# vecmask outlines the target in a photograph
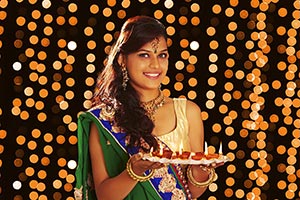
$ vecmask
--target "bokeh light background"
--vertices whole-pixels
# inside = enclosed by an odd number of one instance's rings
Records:
[[[73,199],[74,175],[77,158],[77,114],[81,111],[90,108],[93,88],[98,72],[102,69],[105,57],[124,20],[131,16],[143,14],[155,17],[166,25],[169,38],[168,42],[171,56],[168,76],[164,81],[162,87],[165,95],[176,97],[184,96],[196,102],[202,109],[209,151],[217,151],[221,140],[223,144],[223,151],[233,160],[217,170],[218,180],[210,186],[201,199],[213,200],[218,199],[300,199],[300,165],[299,161],[300,131],[300,94],[299,51],[300,0],[224,0],[220,1],[164,0],[135,0],[80,1],[58,0],[0,0],[0,7],[0,157],[0,199],[9,199],[20,200]]]

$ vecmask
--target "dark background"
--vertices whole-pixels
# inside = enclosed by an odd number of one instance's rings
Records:
[[[219,179],[200,199],[249,199],[256,194],[256,199],[300,199],[299,187],[289,194],[288,187],[300,186],[299,155],[299,117],[300,78],[299,70],[294,72],[294,78],[287,78],[289,64],[294,64],[299,68],[299,30],[294,27],[297,33],[296,37],[294,60],[285,53],[280,51],[280,46],[288,47],[289,32],[279,35],[276,28],[282,26],[289,30],[293,28],[291,23],[299,12],[299,5],[290,0],[266,3],[270,9],[264,10],[255,6],[255,1],[241,1],[236,5],[231,1],[174,1],[174,6],[168,10],[164,5],[164,1],[132,1],[129,7],[123,8],[120,0],[113,6],[106,1],[75,1],[61,0],[52,2],[51,8],[42,8],[42,1],[10,1],[7,6],[2,2],[1,6],[0,35],[1,44],[0,53],[0,190],[0,199],[58,199],[72,199],[74,182],[72,178],[74,171],[61,161],[77,160],[77,147],[73,140],[77,132],[62,120],[66,116],[71,116],[72,122],[76,124],[78,112],[88,109],[82,105],[88,100],[84,95],[84,91],[93,90],[93,85],[86,84],[86,77],[96,78],[106,56],[105,48],[113,43],[103,41],[103,37],[107,32],[114,36],[128,17],[139,15],[154,16],[155,11],[160,10],[164,13],[160,20],[166,27],[173,26],[177,32],[169,37],[172,41],[170,48],[170,65],[168,75],[170,83],[162,87],[174,97],[186,96],[190,90],[196,91],[197,96],[191,100],[197,103],[208,117],[204,120],[206,139],[211,147],[218,149],[219,142],[223,141],[223,150],[234,160],[217,170]],[[247,80],[246,75],[253,73],[254,68],[260,71],[260,85],[267,84],[269,89],[257,95],[265,100],[258,113],[268,125],[267,129],[259,128],[252,130],[244,126],[246,120],[252,120],[249,115],[252,110],[241,105],[245,101],[249,101],[252,106],[254,102],[248,97],[253,93],[255,85]],[[268,34],[266,40],[271,50],[265,53],[269,61],[261,68],[248,58],[250,54],[261,49],[257,45],[258,41],[252,39],[252,33],[264,31]],[[54,61],[60,61],[64,67],[66,60],[59,58],[58,53],[63,50],[75,57],[71,72],[61,69],[57,70],[52,67]],[[185,67],[190,63],[180,57],[183,50],[187,50],[198,59],[194,71],[190,72]],[[12,113],[14,99],[20,99],[22,103],[19,107],[21,111],[27,111],[30,116],[26,120]],[[70,99],[64,98],[69,104],[66,110],[60,108],[57,97],[64,96],[68,90],[72,90],[75,96]],[[73,51],[59,47],[57,42],[61,39],[77,42],[78,47]],[[182,39],[199,42],[200,48],[196,51],[179,46]],[[209,57],[213,52],[219,57],[215,63],[219,68],[214,74],[209,69]],[[49,79],[44,86],[37,81],[32,81],[28,76],[34,72]],[[258,22],[256,16],[260,13],[264,13],[266,17],[264,30],[258,30],[255,26]],[[44,102],[42,110],[25,105],[28,98]],[[32,70],[29,66],[32,61],[45,64],[46,68],[43,72]],[[215,92],[213,109],[205,105],[208,100],[206,93],[211,90]],[[259,132],[264,132],[267,137],[263,140],[267,146],[261,149],[257,146]],[[224,123],[223,118],[229,115],[230,111],[235,111],[238,115],[229,125]],[[288,97],[286,92],[289,81],[295,84],[295,94]],[[52,84],[59,73],[61,88],[56,91],[52,89]],[[277,98],[295,103],[288,106],[275,104]],[[32,48],[36,51],[34,57],[28,57],[24,54],[27,48]],[[256,158],[253,153],[262,151],[267,153],[267,158]],[[193,3],[200,5],[200,11],[194,14],[190,9]],[[199,17],[201,22],[196,27],[189,22],[193,17]],[[40,41],[36,44],[29,43],[29,38],[33,35],[37,35]],[[45,23],[43,17],[48,13],[54,18],[50,24]],[[181,70],[175,68],[175,63],[180,60],[184,62],[185,68]],[[50,35],[45,35],[43,31],[46,26],[51,26],[54,32]],[[172,25],[165,19],[168,14],[174,15],[176,19]],[[116,25],[113,31],[106,30],[106,22],[112,22]],[[89,26],[95,32],[90,36],[84,35],[84,29]],[[92,14],[89,7],[94,4],[99,7],[99,13]],[[89,49],[86,43],[93,39],[97,45],[95,49]],[[37,54],[40,50],[47,53],[46,60],[40,60]],[[106,18],[101,12],[106,8],[111,8],[112,14]],[[68,6],[74,2],[78,7],[77,12],[70,12]],[[96,68],[93,73],[88,73],[85,67],[92,63]],[[23,90],[28,87],[33,88],[34,94],[28,97]],[[41,98],[38,92],[45,88],[49,93],[46,98]],[[12,64],[19,61],[22,65],[21,71],[14,70]],[[207,27],[214,27],[217,33],[212,36],[207,34]],[[64,17],[66,21],[62,26],[55,22],[58,16]],[[212,40],[218,41],[219,47],[212,50],[209,45]],[[213,7],[218,4],[223,9],[219,14],[213,13]],[[39,10],[42,16],[35,20],[31,14],[35,10]],[[19,25],[16,21],[20,15],[26,19],[25,25]],[[188,80],[193,77],[199,82],[195,87],[189,85]],[[69,77],[75,79],[75,85],[70,87],[65,83]],[[42,112],[47,116],[46,122],[38,120],[37,115]],[[46,142],[43,136],[49,132],[53,137],[52,142]],[[71,17],[76,17],[78,21],[77,25],[71,25],[67,22]],[[34,31],[30,31],[27,26],[32,21],[38,25]],[[225,39],[229,33],[235,35],[236,39],[231,43]],[[236,62],[233,67],[226,66],[226,61],[230,57]],[[189,21],[185,26],[177,20],[184,15]],[[85,59],[88,54],[96,55],[96,59],[91,63]],[[217,84],[212,86],[207,83],[210,77],[217,78]],[[224,86],[228,82],[234,84],[234,89],[228,92]],[[236,52],[232,55],[226,51],[231,44],[236,48]],[[46,47],[39,42],[44,38],[48,38],[51,44]],[[239,70],[243,71],[245,76],[239,80],[234,74]],[[184,86],[182,90],[176,90],[173,85],[180,81]],[[282,60],[288,66],[283,70],[279,70],[277,66]],[[237,29],[232,31],[227,28],[231,22],[237,23]],[[38,129],[42,134],[35,139],[32,134],[33,129]],[[16,140],[20,135],[26,138],[25,144],[19,144]],[[229,135],[224,131],[228,126],[234,129],[234,135]],[[251,50],[245,47],[246,41],[253,41],[254,46]],[[259,165],[260,160],[267,160],[268,170]],[[33,154],[39,157],[38,162],[32,163],[29,159]],[[33,181],[46,186],[44,190],[33,186]],[[53,150],[49,155],[43,150],[48,145],[52,146]],[[276,79],[281,83],[281,87],[275,88],[271,85]],[[229,109],[224,115],[219,109],[222,104]],[[27,174],[26,170],[31,167],[36,171],[32,176]],[[228,16],[225,11],[231,7],[234,11],[233,16]],[[284,7],[288,12],[286,16],[280,16],[279,12]],[[23,186],[16,190],[13,185],[18,180]],[[127,14],[123,19],[117,14],[121,9]],[[213,127],[217,123],[223,128],[217,133]],[[40,160],[45,157],[51,161],[44,166]],[[30,141],[36,142],[37,147],[30,151]],[[241,18],[240,13],[245,9],[249,17]],[[232,97],[229,101],[222,97],[226,93],[230,93]],[[55,188],[52,183],[58,179],[62,185]],[[38,173],[44,170],[48,175],[43,179]],[[22,47],[15,47],[16,40],[22,40]],[[72,179],[68,179],[60,174],[64,170]],[[250,159],[255,164],[251,167],[244,163]],[[285,182],[287,186],[279,189],[280,181]],[[241,97],[233,96],[234,91],[241,92]],[[64,137],[65,142],[59,142],[58,136]],[[258,178],[251,179],[253,173],[258,173]],[[272,115],[278,117],[277,121],[270,120]],[[239,33],[245,34],[243,38],[237,39]],[[286,121],[287,116],[292,119],[292,124]],[[284,108],[290,108],[290,113],[285,113]],[[179,75],[184,78],[179,81],[175,78]],[[242,136],[241,131],[246,131],[248,135]],[[265,184],[258,184],[261,179],[265,180]],[[19,160],[23,161],[21,165],[15,164]],[[287,129],[287,134],[282,134],[283,129]],[[280,150],[281,144],[285,147],[284,151]],[[236,168],[233,172],[228,166]],[[288,160],[295,158],[295,163]],[[228,77],[229,71],[233,75]]]

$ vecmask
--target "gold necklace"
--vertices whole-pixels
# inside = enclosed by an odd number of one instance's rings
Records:
[[[154,122],[155,120],[154,115],[159,107],[163,106],[165,102],[165,99],[163,94],[159,89],[159,95],[154,99],[147,102],[140,102],[141,107],[146,111],[146,115]]]

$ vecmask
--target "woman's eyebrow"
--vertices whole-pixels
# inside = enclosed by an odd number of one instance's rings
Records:
[[[153,50],[143,49],[144,48],[140,49],[139,48],[138,52],[142,51],[149,52],[153,52]],[[166,49],[164,49],[158,52],[163,52],[168,51],[167,47]]]

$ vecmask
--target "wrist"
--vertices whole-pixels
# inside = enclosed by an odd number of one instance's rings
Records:
[[[135,173],[132,168],[132,164],[131,159],[129,159],[126,165],[126,170],[131,179],[133,179],[135,181],[142,182],[147,181],[151,179],[154,173],[154,170],[151,170],[148,175],[144,175],[144,173],[141,175]]]
[[[216,180],[217,176],[216,176],[214,168],[207,168],[199,169],[201,168],[196,168],[197,167],[198,166],[192,167],[190,164],[187,169],[187,177],[190,183],[195,186],[198,187],[205,187],[209,186],[212,182]],[[202,176],[200,176],[199,171],[202,171]],[[194,168],[196,169],[192,170],[192,168]],[[192,172],[194,171],[194,173]]]
[[[191,165],[190,168],[192,174],[196,181],[203,182],[203,181],[207,181],[209,179],[210,175],[210,169],[206,167],[194,165]]]

